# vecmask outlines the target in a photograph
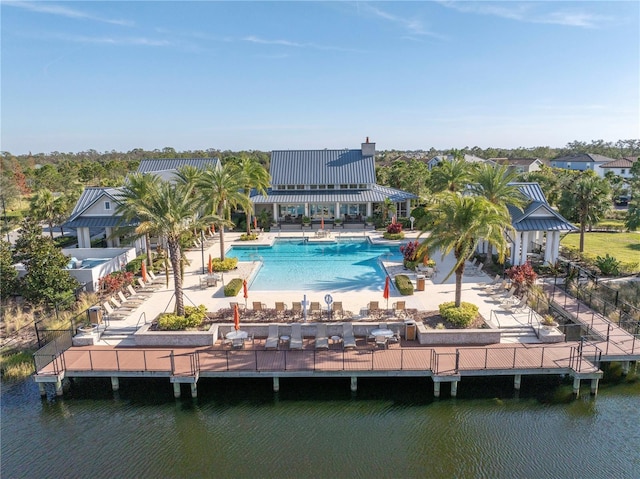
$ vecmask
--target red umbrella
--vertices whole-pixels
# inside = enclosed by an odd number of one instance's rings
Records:
[[[243,292],[245,300],[245,306],[247,305],[248,293],[248,288],[246,279],[244,280],[243,281]]]
[[[324,217],[321,217],[321,229],[324,229]]]
[[[392,217],[392,224],[395,224],[396,222],[396,217],[394,214]]]
[[[389,288],[389,276],[386,276],[385,281],[385,285],[383,293],[383,297],[387,300],[387,310],[388,308],[388,301],[390,293]]]
[[[212,259],[211,254],[209,254],[208,265],[208,273],[211,274],[212,274],[213,270]]]
[[[142,281],[146,283],[147,281],[147,274],[146,263],[143,261],[141,264],[141,271]]]
[[[213,223],[211,226],[211,230],[214,235],[215,233],[215,226]]]
[[[234,328],[236,331],[240,329],[240,325],[239,324],[240,320],[239,313],[238,305],[236,303],[234,306]]]
[[[257,229],[258,228],[257,223],[257,217],[254,216],[253,220],[254,228],[255,229]]]

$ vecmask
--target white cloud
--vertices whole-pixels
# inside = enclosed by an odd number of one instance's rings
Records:
[[[311,43],[303,43],[280,39],[270,40],[251,35],[252,36],[243,37],[241,40],[246,42],[267,45],[275,45],[296,48],[309,48],[318,50],[329,51],[356,52],[361,53],[363,52],[359,50],[341,47],[322,45]]]
[[[172,43],[166,40],[159,40],[142,37],[113,37],[109,36],[95,37],[80,35],[72,35],[63,34],[59,35],[55,35],[55,37],[61,40],[77,43],[94,44],[125,45],[160,47],[172,45]]]
[[[33,12],[40,13],[62,16],[75,19],[82,19],[117,25],[124,26],[132,26],[135,24],[131,21],[119,19],[113,19],[97,16],[75,9],[64,6],[48,3],[17,2],[15,1],[3,1],[3,6],[10,6],[25,9]]]
[[[589,3],[579,3],[577,7],[565,7],[561,9],[556,9],[557,5],[552,2],[503,2],[499,3],[485,2],[463,2],[440,0],[441,5],[463,13],[469,13],[481,15],[489,15],[529,23],[554,24],[585,28],[597,28],[603,24],[611,22],[611,17],[590,13],[581,9]]]
[[[378,6],[365,5],[366,11],[367,11],[380,18],[400,26],[406,30],[406,34],[410,36],[412,35],[417,36],[428,36],[440,39],[444,39],[445,37],[427,29],[421,20],[413,18],[405,18],[392,14],[377,7]]]

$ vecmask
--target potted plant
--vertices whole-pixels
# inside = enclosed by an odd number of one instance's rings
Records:
[[[373,226],[373,217],[369,216],[365,218],[366,225],[369,226]]]
[[[311,218],[307,216],[303,216],[302,219],[302,224],[305,226],[309,226],[311,222]]]
[[[342,219],[340,218],[335,218],[334,221],[334,225],[336,226],[340,226],[342,223]]]
[[[544,329],[549,330],[553,329],[558,326],[558,324],[553,316],[549,314],[548,314],[543,317],[541,324],[542,325]]]

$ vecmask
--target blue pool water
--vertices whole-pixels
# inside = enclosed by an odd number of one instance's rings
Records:
[[[241,261],[262,260],[263,265],[249,287],[255,291],[282,291],[305,290],[338,291],[368,290],[377,291],[383,289],[385,274],[379,263],[379,256],[399,261],[402,257],[398,245],[375,245],[366,240],[340,240],[334,243],[315,243],[296,240],[277,240],[272,247],[255,247],[235,246],[230,249],[228,256],[237,258]]]

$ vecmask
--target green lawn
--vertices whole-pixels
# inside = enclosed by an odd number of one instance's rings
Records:
[[[638,271],[640,263],[640,233],[634,232],[627,232],[623,233],[613,232],[594,232],[592,233],[585,233],[585,240],[584,253],[594,257],[599,256],[604,257],[607,253],[615,258],[622,263],[630,266],[634,265],[632,271]],[[579,244],[579,233],[573,233],[565,236],[561,241],[562,246],[572,247],[577,249]]]

